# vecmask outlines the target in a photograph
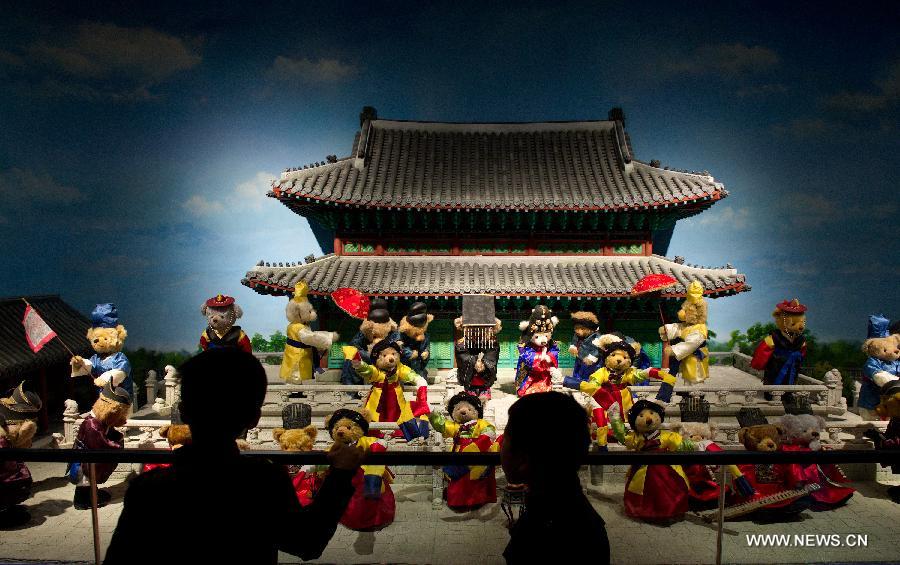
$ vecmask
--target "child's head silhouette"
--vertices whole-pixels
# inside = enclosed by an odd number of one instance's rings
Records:
[[[180,409],[183,421],[189,425],[194,443],[234,441],[242,431],[256,426],[261,416],[261,410],[267,387],[267,379],[264,368],[253,355],[234,348],[218,348],[204,351],[182,364],[178,370],[181,380],[181,400]]]

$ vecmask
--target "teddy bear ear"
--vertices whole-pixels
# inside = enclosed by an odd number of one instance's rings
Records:
[[[168,438],[169,432],[171,428],[171,425],[167,424],[163,426],[158,430],[160,437],[164,438]]]
[[[243,313],[243,311],[241,307],[235,303],[234,305],[233,303],[233,310],[235,318],[236,319],[238,319],[242,317]]]
[[[528,327],[530,322],[527,320],[523,320],[525,321],[521,321],[518,325],[519,330],[524,332],[527,327]]]
[[[785,427],[781,424],[774,424],[774,427],[779,435],[783,436],[786,435],[787,431]]]
[[[308,436],[310,440],[314,442],[318,433],[318,429],[315,425],[311,424],[304,428],[304,433]]]
[[[277,442],[278,442],[281,437],[284,433],[286,429],[278,427],[280,428],[274,428],[272,434],[273,440]]]
[[[459,318],[455,318],[453,322],[456,329],[461,329],[462,327],[462,317],[457,317]]]
[[[200,309],[201,315],[205,317],[207,314],[207,310],[208,308],[206,304],[205,303],[201,305]]]
[[[89,340],[91,340],[93,335],[94,329],[95,328],[88,328],[86,334],[86,338]]]

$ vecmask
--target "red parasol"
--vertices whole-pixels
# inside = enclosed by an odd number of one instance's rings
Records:
[[[658,292],[661,293],[664,289],[674,285],[678,282],[674,277],[664,274],[658,274],[654,273],[643,277],[631,288],[631,295],[644,295]],[[668,368],[669,360],[667,356],[663,355],[661,364],[663,368]],[[665,321],[660,303],[658,303],[660,318],[663,325],[665,325]],[[668,345],[667,340],[663,340],[664,346]]]
[[[340,288],[331,293],[331,297],[335,304],[345,312],[351,316],[358,319],[365,320],[369,314],[370,301],[369,297],[356,289],[346,288]]]

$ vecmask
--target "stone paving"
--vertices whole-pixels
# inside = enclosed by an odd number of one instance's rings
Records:
[[[899,562],[900,506],[886,498],[887,483],[857,483],[858,492],[845,507],[822,513],[805,512],[796,523],[763,525],[747,521],[725,523],[723,563]],[[359,533],[340,527],[321,559],[322,563],[503,563],[501,554],[508,538],[505,515],[496,503],[471,513],[457,514],[445,508],[432,509],[430,485],[396,485],[398,506],[396,523],[377,533]],[[32,514],[31,523],[15,531],[0,531],[0,561],[52,561],[85,562],[93,559],[90,511],[76,511],[72,506],[73,487],[62,478],[63,464],[35,463],[30,466],[35,479],[34,497],[27,502]],[[711,563],[715,562],[716,528],[693,515],[667,528],[634,522],[624,515],[621,505],[622,485],[589,486],[588,495],[605,520],[612,545],[612,558],[615,563]],[[746,534],[841,534],[867,534],[867,547],[749,547]],[[118,517],[127,483],[109,485],[114,503],[100,510],[101,541],[105,548]],[[147,544],[135,551],[150,551],[158,547],[160,561],[170,561],[170,549],[155,532],[148,532]],[[547,540],[559,543],[584,543],[589,552],[590,532],[574,532],[571,540]],[[298,562],[290,555],[282,554],[283,562]]]

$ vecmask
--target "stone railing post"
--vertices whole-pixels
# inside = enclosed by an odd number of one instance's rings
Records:
[[[721,391],[716,391],[718,398],[717,403],[716,401],[716,406],[723,407],[727,407],[728,405],[727,397],[729,393],[728,389]]]
[[[843,380],[839,370],[835,368],[828,371],[824,376],[823,380],[825,385],[828,389],[828,395],[826,405],[837,407],[846,406],[846,401],[842,396]]]
[[[146,396],[146,401],[145,406],[153,407],[156,397],[157,375],[156,371],[151,369],[147,373],[147,377],[145,382]]]
[[[64,425],[64,443],[69,446],[70,446],[74,443],[77,431],[76,427],[76,423],[80,415],[78,409],[77,401],[68,398],[64,403],[63,421]]]
[[[750,405],[755,405],[757,402],[757,390],[746,390],[744,392],[745,400],[745,404]]]
[[[179,395],[177,389],[179,378],[175,368],[168,364],[165,368],[165,376],[164,378],[166,390],[165,395],[165,406],[171,408],[175,406],[178,400]]]

